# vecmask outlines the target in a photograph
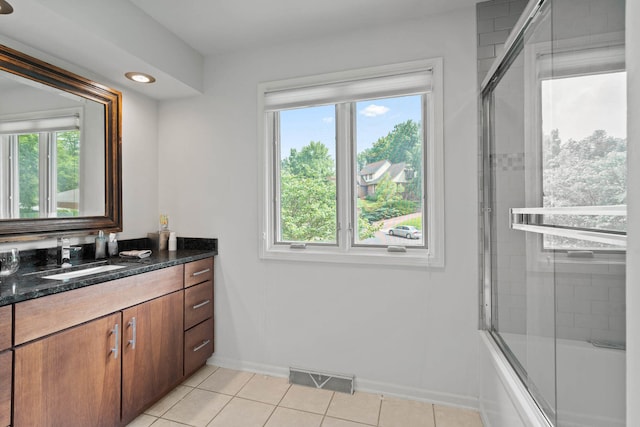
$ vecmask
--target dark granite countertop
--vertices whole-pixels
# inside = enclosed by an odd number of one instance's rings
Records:
[[[22,267],[18,272],[11,276],[0,278],[0,306],[6,305],[92,285],[186,263],[217,255],[217,239],[182,239],[178,238],[178,250],[174,252],[154,250],[149,258],[139,259],[113,257],[105,260],[83,259],[72,261],[73,267],[63,269],[53,264],[38,265],[34,261]],[[106,264],[113,264],[125,266],[124,268],[64,280],[44,279],[43,276],[63,273]],[[138,239],[122,243],[120,250],[139,249],[146,249],[150,247],[146,239]]]

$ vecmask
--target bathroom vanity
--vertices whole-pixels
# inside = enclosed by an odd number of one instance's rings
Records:
[[[167,393],[205,363],[214,350],[213,303],[213,257],[217,252],[213,250],[179,250],[175,252],[159,252],[144,260],[125,261],[114,259],[112,263],[123,265],[120,269],[63,280],[44,279],[44,274],[16,276],[12,284],[2,283],[0,298],[0,426],[73,425],[115,426],[125,425]]]

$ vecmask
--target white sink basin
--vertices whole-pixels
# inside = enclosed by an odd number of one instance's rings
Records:
[[[43,276],[44,279],[65,280],[67,279],[80,277],[95,274],[127,267],[122,265],[104,265],[69,272],[56,274],[47,276]]]

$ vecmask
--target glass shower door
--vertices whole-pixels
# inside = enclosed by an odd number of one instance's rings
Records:
[[[624,427],[625,341],[626,156],[626,79],[624,55],[624,1],[588,2],[577,0],[549,0],[542,2],[510,46],[505,57],[483,88],[484,248],[484,276],[485,324],[551,425],[560,426]]]
[[[532,99],[537,96],[536,86],[530,86],[533,47],[549,47],[551,36],[550,10],[547,5],[538,14],[533,23],[516,43],[516,48],[507,58],[504,70],[484,94],[485,130],[485,228],[490,234],[484,238],[489,241],[490,250],[485,261],[485,268],[490,270],[491,307],[487,326],[523,382],[549,420],[555,420],[556,406],[555,376],[556,370],[555,334],[554,263],[539,257],[535,236],[513,229],[511,208],[540,205],[537,196],[538,186],[531,184],[539,175],[540,150],[532,141],[533,130],[532,121],[525,119],[535,113]]]

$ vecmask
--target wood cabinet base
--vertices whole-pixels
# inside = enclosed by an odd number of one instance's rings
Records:
[[[192,374],[196,370],[205,364],[207,359],[213,354],[214,348],[213,341],[214,325],[213,318],[211,318],[185,332],[184,343],[184,372],[185,376]]]

